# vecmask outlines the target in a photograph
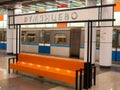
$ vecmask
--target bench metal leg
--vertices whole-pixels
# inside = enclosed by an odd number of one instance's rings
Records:
[[[9,58],[8,61],[8,73],[10,73],[10,62],[12,59],[12,63],[16,63],[15,58]],[[13,68],[13,72],[14,74],[14,70]]]
[[[94,67],[94,85],[96,85],[96,67]]]
[[[10,59],[8,59],[8,73],[10,73]]]
[[[80,81],[79,90],[82,90],[82,69],[80,69]]]
[[[15,59],[13,57],[13,63],[15,63]],[[14,74],[15,72],[14,68],[13,70],[12,68],[13,72]]]
[[[76,85],[75,90],[78,90],[78,71],[76,71],[76,83],[75,87]]]

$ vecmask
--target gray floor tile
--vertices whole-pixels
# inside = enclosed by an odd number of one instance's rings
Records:
[[[62,84],[64,85],[58,83],[56,84],[55,82],[47,81],[44,79],[43,79],[28,77],[24,75],[18,74],[19,75],[13,74],[8,74],[8,65],[7,61],[10,56],[7,55],[6,52],[2,51],[1,53],[0,51],[0,90],[74,90],[74,87],[70,87],[66,85]],[[98,65],[97,66],[97,82],[96,86],[91,87],[89,90],[120,90],[120,67],[119,63],[118,65],[113,64],[111,69],[100,69]]]

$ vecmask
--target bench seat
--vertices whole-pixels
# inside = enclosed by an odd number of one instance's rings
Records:
[[[69,83],[70,84],[74,84],[75,86],[76,74],[76,70],[79,70],[80,68],[84,68],[84,63],[83,61],[75,60],[70,60],[62,58],[57,58],[45,56],[35,55],[23,54],[19,54],[18,58],[18,62],[16,63],[10,63],[10,67],[11,69],[27,73],[33,74],[38,76],[42,76],[48,78],[49,78],[60,81]]]

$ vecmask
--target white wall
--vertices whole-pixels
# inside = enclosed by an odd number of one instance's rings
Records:
[[[38,46],[28,45],[21,45],[21,52],[25,52],[34,53],[38,53]]]
[[[50,54],[53,55],[66,57],[69,57],[69,53],[70,49],[65,47],[57,47],[51,46],[51,50]]]
[[[115,12],[114,15],[115,20],[116,19],[114,23],[115,26],[120,26],[120,12]]]
[[[12,38],[13,34],[12,30],[7,30],[7,53],[13,53],[13,36]]]

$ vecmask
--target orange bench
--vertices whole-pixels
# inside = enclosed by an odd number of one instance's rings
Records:
[[[75,85],[76,83],[76,70],[79,70],[84,68],[84,61],[80,60],[72,59],[62,58],[58,58],[50,56],[45,56],[32,54],[20,53],[19,55],[18,53],[18,58],[17,62],[10,63],[10,59],[9,62],[9,69],[17,70],[18,71],[24,72],[32,74],[39,76],[43,76],[49,78],[60,81]],[[78,74],[80,75],[79,72]],[[10,74],[10,70],[9,71]]]

